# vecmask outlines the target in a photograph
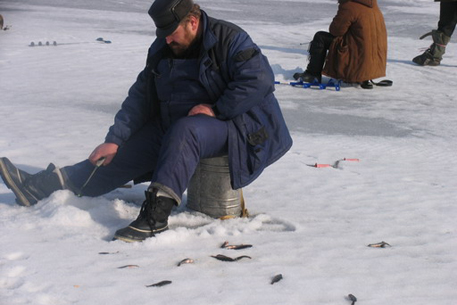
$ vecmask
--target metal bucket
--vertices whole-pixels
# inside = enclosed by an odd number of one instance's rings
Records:
[[[230,174],[227,155],[222,157],[210,158],[200,160],[196,170],[190,181],[187,192],[187,207],[193,210],[201,212],[215,218],[226,218],[239,217],[245,214],[243,195],[241,189],[237,190],[233,190],[230,183]]]

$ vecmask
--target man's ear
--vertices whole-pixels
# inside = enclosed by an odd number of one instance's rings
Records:
[[[191,27],[192,31],[197,31],[199,23],[199,19],[194,16],[190,16],[189,23]]]

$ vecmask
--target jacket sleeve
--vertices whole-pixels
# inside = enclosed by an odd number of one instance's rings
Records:
[[[329,27],[329,32],[334,36],[343,36],[346,34],[353,23],[355,18],[351,3],[343,3],[345,4],[340,4],[337,13]]]
[[[108,133],[105,139],[105,142],[110,143],[114,143],[120,146],[126,141],[138,130],[144,125],[149,118],[151,113],[150,104],[147,99],[146,94],[147,79],[146,74],[146,67],[138,76],[136,81],[129,90],[128,95],[122,104],[121,108],[115,116],[113,125],[109,129]]]
[[[246,32],[240,32],[235,36],[230,45],[226,61],[226,68],[229,73],[230,78],[225,89],[222,94],[216,102],[214,108],[218,118],[224,120],[229,120],[249,110],[258,103],[262,102],[267,95],[274,91],[274,76],[267,59],[262,54],[258,46],[254,44]]]

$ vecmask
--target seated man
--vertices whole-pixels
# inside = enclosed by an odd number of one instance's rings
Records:
[[[349,83],[362,83],[364,88],[372,88],[368,81],[386,75],[387,44],[387,34],[383,16],[375,0],[339,0],[339,5],[337,13],[329,27],[329,33],[321,31],[316,33],[309,47],[309,62],[305,73],[295,73],[294,78],[298,80],[300,78],[305,82],[321,81],[322,74]]]
[[[129,93],[108,132],[104,143],[95,148],[87,160],[59,169],[52,164],[45,170],[33,175],[18,169],[6,158],[0,158],[0,173],[6,185],[16,194],[18,204],[32,206],[58,189],[66,189],[83,196],[100,196],[136,178],[152,173],[144,202],[139,215],[129,226],[116,232],[114,238],[126,241],[141,241],[168,228],[167,220],[174,205],[178,204],[200,159],[228,155],[232,188],[237,189],[248,185],[260,175],[264,168],[277,160],[290,149],[292,141],[274,93],[274,76],[268,61],[246,32],[233,24],[210,17],[190,0],[156,0],[148,11],[156,26],[157,38],[149,48],[146,66],[130,89]]]

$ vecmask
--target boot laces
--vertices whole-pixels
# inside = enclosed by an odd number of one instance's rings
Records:
[[[153,216],[157,207],[157,203],[156,200],[157,198],[155,193],[152,193],[147,191],[145,192],[146,196],[146,200],[143,203],[139,215],[146,220],[151,230],[154,230],[156,223],[156,221]]]

